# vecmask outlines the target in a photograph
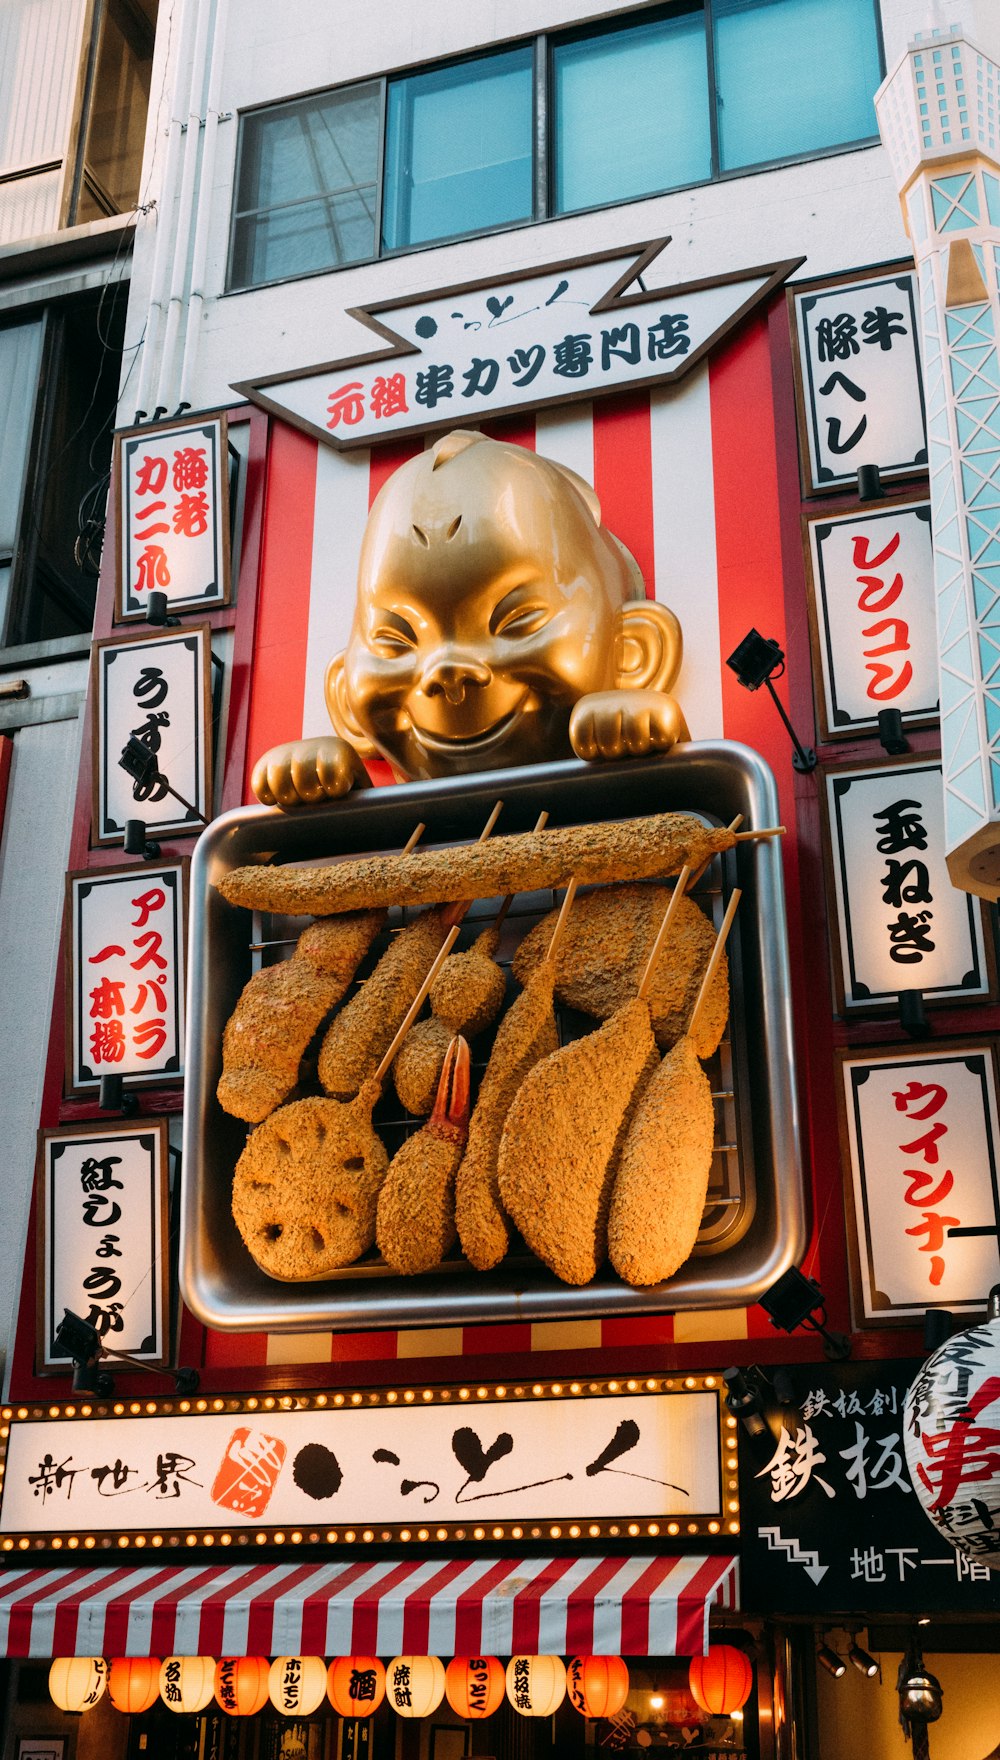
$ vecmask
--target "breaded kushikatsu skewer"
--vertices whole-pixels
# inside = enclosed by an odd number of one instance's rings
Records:
[[[550,941],[548,954],[500,1022],[470,1124],[468,1145],[456,1178],[456,1220],[463,1253],[480,1270],[488,1270],[500,1262],[509,1248],[511,1231],[500,1195],[498,1175],[498,1157],[505,1121],[519,1088],[531,1069],[557,1049],[558,1035],[553,1009],[553,990],[556,956],[577,888],[572,880],[563,900]]]
[[[607,1221],[619,1149],[646,1079],[656,1067],[657,1055],[647,994],[656,965],[690,876],[686,865],[678,880],[649,957],[636,998],[622,1005],[600,1029],[560,1049],[534,1067],[520,1088],[507,1117],[499,1151],[499,1189],[503,1205],[530,1248],[564,1282],[581,1285],[591,1281],[607,1255]]]
[[[426,1124],[406,1139],[392,1159],[379,1196],[375,1240],[384,1259],[396,1272],[408,1275],[431,1270],[442,1262],[455,1238],[455,1175],[465,1147],[469,1122],[470,1055],[467,1041],[459,1034],[451,1040],[443,1066],[434,1108]]]
[[[709,1083],[695,1052],[697,1020],[713,974],[709,966],[687,1030],[665,1057],[643,1092],[623,1146],[613,1191],[608,1222],[609,1260],[624,1280],[639,1287],[657,1284],[674,1275],[694,1249],[705,1206],[714,1146],[714,1111]],[[741,894],[733,890],[711,959],[718,966]]]

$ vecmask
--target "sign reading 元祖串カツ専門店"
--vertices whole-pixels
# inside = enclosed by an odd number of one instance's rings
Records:
[[[4,1536],[140,1532],[168,1528],[200,1532],[322,1529],[323,1536],[349,1540],[369,1526],[387,1537],[424,1525],[444,1537],[485,1523],[520,1523],[527,1537],[531,1522],[549,1523],[536,1536],[612,1533],[681,1534],[732,1533],[739,1528],[736,1474],[723,1466],[722,1436],[731,1449],[730,1428],[715,1378],[689,1377],[691,1387],[657,1378],[636,1382],[551,1387],[444,1388],[215,1401],[201,1414],[186,1401],[153,1402],[137,1417],[93,1402],[85,1419],[77,1406],[58,1416],[17,1414],[10,1421],[0,1516]]]
[[[661,240],[385,302],[353,308],[350,313],[376,335],[377,350],[302,370],[241,381],[233,388],[271,412],[337,447],[365,446],[396,435],[443,428],[566,401],[665,383],[681,377],[788,277],[798,260],[753,268],[709,282],[679,283],[649,290],[641,279],[670,240]]]

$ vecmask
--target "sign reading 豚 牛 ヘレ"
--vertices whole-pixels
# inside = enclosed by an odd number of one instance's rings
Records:
[[[142,1416],[117,1416],[98,1404],[83,1423],[75,1406],[62,1415],[11,1423],[3,1482],[0,1528],[5,1536],[185,1528],[201,1532],[322,1527],[325,1538],[352,1540],[369,1525],[388,1539],[430,1523],[442,1538],[485,1521],[523,1525],[512,1537],[573,1535],[568,1523],[587,1524],[589,1533],[693,1534],[738,1532],[738,1489],[734,1471],[724,1472],[721,1439],[732,1431],[715,1379],[692,1378],[690,1389],[656,1379],[634,1383],[604,1382],[581,1387],[443,1388],[227,1401],[224,1412],[145,1411]],[[531,1521],[557,1525],[531,1530]]]
[[[119,621],[146,616],[151,590],[164,592],[171,610],[204,608],[229,602],[229,517],[227,428],[224,415],[177,425],[144,427],[118,434],[115,443],[115,478],[119,503],[116,614]]]
[[[669,239],[459,286],[437,289],[408,299],[355,308],[350,313],[374,333],[380,344],[376,351],[297,371],[244,381],[233,388],[263,407],[337,447],[367,446],[381,439],[612,392],[657,384],[678,378],[698,361],[795,269],[794,261],[747,270],[718,280],[647,290],[641,278]]]
[[[69,1012],[67,1043],[67,1079],[70,1092],[96,1087],[104,1074],[120,1074],[133,1085],[183,1076],[185,922],[187,862],[71,873],[67,877],[67,1005]]]

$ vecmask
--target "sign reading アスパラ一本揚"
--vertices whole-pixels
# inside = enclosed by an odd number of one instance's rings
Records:
[[[351,1540],[368,1526],[387,1538],[429,1524],[440,1537],[463,1536],[481,1522],[557,1524],[536,1531],[548,1538],[586,1521],[590,1535],[634,1532],[690,1535],[739,1530],[736,1475],[724,1473],[720,1438],[732,1432],[715,1379],[692,1378],[693,1388],[658,1379],[583,1387],[476,1389],[446,1388],[225,1401],[223,1411],[194,1412],[173,1400],[138,1415],[118,1416],[96,1403],[82,1422],[75,1406],[64,1415],[10,1422],[0,1520],[4,1536],[141,1532],[165,1528],[204,1532],[322,1528],[324,1537]]]
[[[229,602],[229,503],[227,426],[224,415],[210,419],[165,426],[148,425],[116,435],[114,467],[118,498],[118,570],[116,614],[118,621],[146,616],[151,590],[164,592],[171,610],[204,608]]]
[[[211,816],[211,658],[209,625],[196,625],[148,637],[121,637],[95,643],[93,663],[95,715],[93,829],[95,843],[122,842],[126,821],[141,817],[150,836],[181,830],[194,831]],[[130,738],[137,739],[156,760],[156,771],[151,779],[136,781],[119,764],[120,755]]]
[[[129,1084],[146,1084],[183,1075],[185,929],[187,862],[70,873],[67,877],[67,1006],[69,1013],[67,1044],[67,1079],[70,1092],[96,1087],[104,1073],[121,1074]]]
[[[798,266],[794,261],[747,270],[710,283],[692,282],[646,291],[640,279],[669,241],[657,241],[454,287],[438,288],[408,299],[353,308],[351,313],[387,347],[327,364],[240,382],[234,389],[275,414],[338,447],[363,446],[403,433],[437,429],[540,406],[667,382],[689,370]]]
[[[982,1309],[985,1294],[1000,1277],[997,1229],[1000,1218],[997,1157],[999,1141],[995,1052],[989,1043],[948,1042],[927,1050],[889,1050],[842,1056],[846,1165],[850,1170],[850,1203],[854,1213],[855,1291],[859,1323],[914,1323],[931,1307],[976,1313]],[[959,1229],[986,1231],[972,1234],[952,1234]]]

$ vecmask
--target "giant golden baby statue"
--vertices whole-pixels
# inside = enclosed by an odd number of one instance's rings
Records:
[[[593,761],[664,751],[688,735],[680,705],[670,694],[683,658],[680,625],[669,608],[646,599],[639,569],[622,544],[602,526],[598,496],[575,472],[525,449],[463,430],[453,432],[391,475],[372,506],[361,549],[356,608],[348,647],[329,662],[324,690],[334,734],[271,748],[256,764],[252,781],[258,800],[287,809],[340,796],[367,781],[362,759],[382,756],[401,779],[426,779],[577,755]]]

